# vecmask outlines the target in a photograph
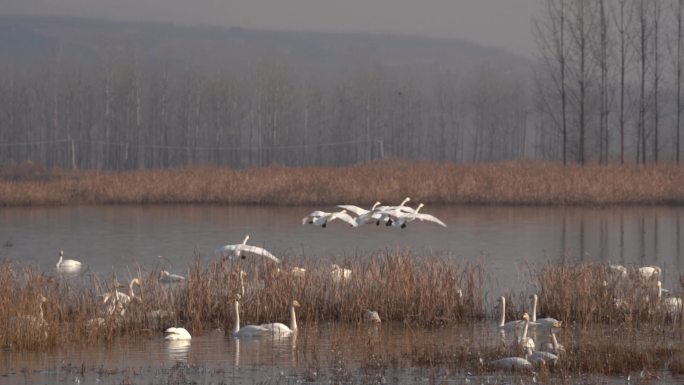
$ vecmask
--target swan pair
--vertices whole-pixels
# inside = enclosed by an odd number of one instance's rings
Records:
[[[270,323],[258,325],[248,325],[241,327],[240,325],[239,310],[239,303],[240,295],[234,300],[235,320],[235,325],[232,331],[232,335],[236,337],[258,337],[270,335],[277,337],[287,337],[292,335],[297,332],[297,324],[296,320],[295,307],[300,307],[299,301],[295,300],[292,301],[290,307],[290,323],[289,327],[281,323]]]
[[[345,282],[351,280],[352,270],[350,269],[342,268],[336,264],[331,265],[332,270],[330,271],[330,275],[332,282],[337,283]]]
[[[122,317],[125,313],[125,308],[136,297],[132,286],[136,285],[141,286],[141,282],[138,278],[134,278],[129,282],[128,289],[128,294],[122,293],[117,290],[123,285],[116,283],[114,291],[103,295],[103,303],[106,307],[106,311],[109,316],[118,314]]]

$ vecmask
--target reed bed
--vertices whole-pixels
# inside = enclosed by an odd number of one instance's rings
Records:
[[[403,324],[413,328],[452,328],[455,337],[431,343],[417,341],[401,344],[414,350],[396,352],[383,346],[383,341],[370,333],[365,347],[349,344],[343,335],[338,339],[339,351],[354,348],[369,356],[369,369],[409,362],[414,365],[486,372],[489,360],[522,353],[497,340],[498,311],[485,291],[486,269],[481,263],[467,263],[448,255],[419,255],[403,250],[387,250],[364,256],[349,257],[337,263],[353,272],[348,280],[333,280],[330,263],[294,255],[284,258],[289,263],[277,265],[261,260],[205,259],[198,255],[187,270],[187,278],[183,283],[167,284],[160,282],[160,271],[139,271],[135,274],[142,284],[134,289],[135,298],[122,310],[109,311],[103,303],[103,296],[117,289],[117,277],[47,275],[32,268],[8,262],[0,262],[0,284],[4,289],[0,295],[0,346],[16,349],[41,349],[57,345],[111,341],[120,336],[160,338],[164,329],[171,326],[184,326],[194,335],[201,335],[210,329],[221,328],[229,334],[234,324],[234,302],[240,292],[240,318],[243,325],[278,321],[287,323],[289,305],[294,298],[303,305],[296,311],[300,327],[306,330],[298,346],[309,350],[307,334],[326,321],[362,326],[364,309],[376,309],[384,322]],[[611,276],[605,265],[580,263],[568,265],[550,263],[538,268],[530,268],[529,277],[522,278],[538,289],[541,313],[564,321],[559,338],[568,351],[557,366],[544,369],[562,376],[579,373],[624,374],[632,370],[683,372],[684,360],[682,317],[669,318],[660,307],[651,282]],[[518,295],[509,295],[508,319],[519,319],[522,313],[531,311],[526,290]],[[485,330],[486,334],[459,340],[457,330]],[[293,273],[293,266],[306,268],[304,277]],[[244,282],[244,295],[240,279],[243,270],[247,272]],[[304,352],[306,356],[318,354],[315,349]],[[544,340],[543,332],[539,332],[539,342]]]
[[[211,204],[318,205],[348,203],[371,204],[377,200],[388,203],[401,201],[407,195],[420,201],[439,204],[581,205],[680,204],[684,204],[684,168],[671,165],[627,166],[609,165],[564,166],[546,162],[509,162],[461,165],[423,161],[419,162],[388,160],[343,167],[271,167],[244,169],[232,169],[204,166],[162,170],[140,170],[117,172],[57,170],[47,170],[35,164],[0,167],[0,205],[9,206],[91,204]]]

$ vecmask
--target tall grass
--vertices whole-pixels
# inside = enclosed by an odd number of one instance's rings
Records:
[[[141,170],[118,172],[47,170],[34,166],[0,167],[0,205],[129,204],[264,204],[289,205],[354,203],[371,204],[377,200],[384,202],[399,202],[407,195],[421,201],[439,204],[470,203],[477,204],[566,205],[647,204],[684,204],[684,168],[670,165],[641,166],[595,165],[580,166],[541,162],[512,162],[465,165],[447,163],[395,161],[369,163],[346,167],[309,167],[301,168],[269,167],[237,170],[207,166],[162,170]]]

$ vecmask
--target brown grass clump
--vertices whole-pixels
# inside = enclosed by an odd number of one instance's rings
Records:
[[[671,165],[633,166],[604,165],[568,166],[545,162],[511,162],[465,165],[444,163],[389,160],[346,167],[312,167],[296,168],[276,167],[243,169],[239,170],[205,166],[163,170],[138,170],[118,172],[47,170],[33,163],[0,167],[0,205],[127,204],[256,204],[301,205],[337,204],[341,202],[371,203],[377,200],[384,202],[398,202],[408,195],[422,201],[437,204],[600,205],[615,204],[684,204],[684,168]]]

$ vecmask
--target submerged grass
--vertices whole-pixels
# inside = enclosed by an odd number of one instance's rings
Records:
[[[36,165],[0,166],[0,205],[135,204],[240,204],[315,205],[348,203],[371,204],[377,200],[388,203],[401,201],[407,195],[421,201],[437,204],[505,204],[538,205],[684,204],[684,168],[671,165],[633,166],[605,165],[567,166],[546,162],[509,162],[462,165],[424,161],[418,162],[389,160],[344,167],[273,167],[242,169],[231,169],[206,166],[161,170],[141,170],[114,172],[47,170]]]
[[[297,311],[299,325],[307,331],[298,345],[305,357],[319,354],[306,334],[328,321],[362,325],[364,308],[377,310],[384,323],[402,324],[413,328],[454,330],[453,337],[432,341],[406,341],[399,345],[413,349],[395,351],[376,333],[362,334],[364,344],[350,344],[344,334],[333,340],[333,350],[360,349],[359,354],[368,354],[367,370],[371,372],[390,366],[411,364],[420,367],[486,372],[489,360],[519,354],[505,342],[500,342],[491,310],[491,301],[484,292],[485,268],[481,263],[466,263],[451,256],[413,254],[409,251],[390,250],[369,255],[349,258],[339,264],[352,270],[351,278],[339,281],[332,278],[330,263],[288,255],[289,266],[251,260],[197,259],[187,268],[186,281],[178,284],[161,284],[158,271],[136,271],[141,287],[134,287],[135,300],[121,309],[109,312],[103,302],[103,295],[115,291],[116,279],[88,275],[75,277],[49,276],[28,267],[8,262],[0,262],[0,284],[5,289],[0,294],[0,345],[14,349],[37,349],[64,344],[103,342],[124,335],[160,337],[166,326],[184,326],[196,336],[217,327],[229,333],[234,323],[234,300],[241,291],[241,269],[247,271],[241,303],[241,323],[288,322],[288,305],[295,298],[303,305]],[[652,283],[611,277],[604,265],[582,263],[567,265],[550,263],[529,273],[532,286],[539,287],[541,313],[562,320],[565,326],[558,336],[568,352],[557,366],[544,369],[562,376],[580,373],[621,375],[633,370],[652,372],[668,370],[673,374],[682,374],[684,360],[681,313],[677,319],[668,318],[653,293]],[[509,319],[519,319],[522,311],[530,311],[526,295],[521,294],[520,306],[511,306]],[[293,274],[291,269],[294,265],[307,269],[303,277]],[[539,344],[548,336],[537,330],[535,337]],[[616,306],[616,297],[628,304]],[[477,330],[486,330],[479,338]]]

